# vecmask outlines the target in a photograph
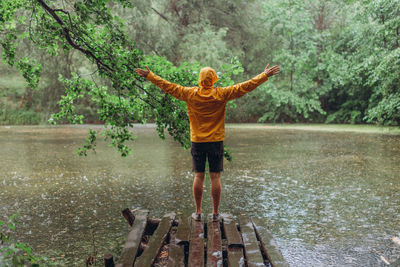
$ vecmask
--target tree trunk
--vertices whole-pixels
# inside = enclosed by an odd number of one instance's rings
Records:
[[[291,63],[290,80],[290,89],[292,92],[293,88],[293,80],[294,68],[294,64],[292,61]],[[290,50],[292,55],[293,55],[294,45],[294,43],[292,35],[291,34],[290,41]]]
[[[384,30],[383,31],[382,36],[383,34],[383,40],[384,48],[386,48],[386,38]],[[381,21],[383,25],[385,24],[385,20],[384,15],[383,13],[381,16]]]
[[[314,24],[316,27],[318,34],[317,48],[316,52],[317,62],[316,61],[317,67],[322,63],[320,56],[320,53],[321,55],[323,49],[323,45],[320,38],[325,28],[325,3],[320,1],[319,4],[318,10],[318,14],[316,20]],[[317,71],[315,80],[317,84],[318,89],[322,86],[323,82],[320,71]]]

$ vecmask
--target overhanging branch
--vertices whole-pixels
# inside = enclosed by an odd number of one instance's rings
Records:
[[[48,6],[43,0],[37,0],[38,3],[52,16],[61,27],[64,33],[64,35],[69,44],[74,48],[78,50],[92,58],[99,64],[100,64],[104,67],[110,71],[113,71],[113,69],[103,62],[98,59],[91,51],[87,50],[80,46],[75,43],[72,39],[70,34],[70,30],[65,26],[65,24],[61,18],[56,14],[56,10],[60,11],[58,10],[60,9],[53,9]]]

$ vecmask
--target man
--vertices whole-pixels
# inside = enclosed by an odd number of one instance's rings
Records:
[[[189,119],[192,145],[191,152],[192,156],[193,168],[195,175],[193,183],[193,192],[196,208],[196,212],[192,215],[195,220],[201,220],[202,216],[202,209],[201,204],[203,192],[203,185],[205,174],[206,157],[209,163],[209,170],[211,181],[211,191],[213,206],[213,220],[216,221],[219,217],[219,206],[221,193],[220,172],[223,171],[223,141],[225,137],[225,117],[226,105],[228,101],[242,96],[268,80],[268,78],[279,73],[280,69],[277,65],[269,69],[269,63],[263,72],[248,81],[231,86],[225,87],[213,87],[213,85],[218,79],[217,75],[214,69],[206,67],[201,70],[199,76],[199,87],[184,87],[165,80],[151,72],[146,65],[146,70],[140,69],[136,69],[137,74],[144,77],[167,93],[178,99],[186,102]]]

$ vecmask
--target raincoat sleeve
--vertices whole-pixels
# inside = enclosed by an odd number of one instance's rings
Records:
[[[239,83],[232,86],[222,88],[223,95],[226,101],[241,97],[245,94],[252,91],[253,90],[260,85],[268,80],[268,75],[264,72],[262,72],[262,73],[245,82]]]
[[[190,88],[179,85],[165,80],[151,72],[147,75],[147,80],[148,80],[161,89],[165,92],[180,100],[186,101],[190,92]]]

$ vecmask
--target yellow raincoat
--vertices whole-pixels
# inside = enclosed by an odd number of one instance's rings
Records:
[[[165,80],[151,72],[148,74],[147,79],[155,85],[167,93],[178,99],[186,102],[188,114],[190,122],[191,142],[212,142],[223,141],[225,137],[225,119],[226,105],[228,101],[240,97],[253,90],[258,86],[268,80],[266,73],[264,72],[245,82],[226,87],[213,87],[213,85],[218,79],[215,70],[209,67],[205,67],[200,71],[199,78],[199,87],[184,87]]]

